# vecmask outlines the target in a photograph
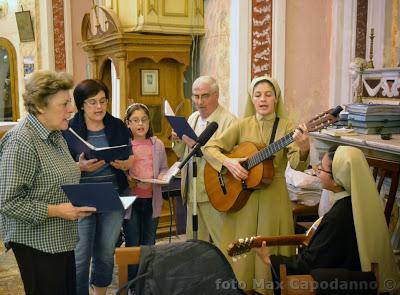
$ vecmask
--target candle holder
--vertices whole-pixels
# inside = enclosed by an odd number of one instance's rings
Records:
[[[375,36],[374,33],[374,28],[371,28],[370,41],[370,49],[369,60],[365,68],[368,69],[372,69],[374,68],[373,59],[373,41]]]

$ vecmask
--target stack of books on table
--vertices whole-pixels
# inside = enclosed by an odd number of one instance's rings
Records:
[[[387,133],[395,134],[400,133],[400,105],[369,104],[352,104],[348,106],[348,124],[353,128],[355,132],[363,134],[389,134]]]

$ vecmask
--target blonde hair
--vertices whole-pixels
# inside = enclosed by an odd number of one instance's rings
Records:
[[[47,106],[49,102],[56,93],[63,90],[70,90],[73,86],[73,82],[72,75],[64,72],[56,72],[44,70],[40,70],[42,71],[37,71],[31,74],[25,86],[25,92],[23,95],[24,105],[28,113],[36,116],[39,112],[38,108],[42,108]]]

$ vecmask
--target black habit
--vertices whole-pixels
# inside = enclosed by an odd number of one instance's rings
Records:
[[[327,214],[325,214],[322,220],[310,242],[309,246],[297,255],[289,257],[278,255],[271,255],[270,257],[275,273],[279,275],[279,268],[280,264],[285,264],[287,268],[287,275],[304,274],[309,274],[313,269],[322,268],[343,268],[355,271],[361,271],[361,269],[352,211],[351,196],[340,199],[336,202]]]

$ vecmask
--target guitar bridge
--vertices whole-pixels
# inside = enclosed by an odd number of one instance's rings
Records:
[[[218,174],[218,178],[220,185],[221,188],[224,195],[228,194],[227,193],[227,191],[226,186],[222,175],[219,171]]]

